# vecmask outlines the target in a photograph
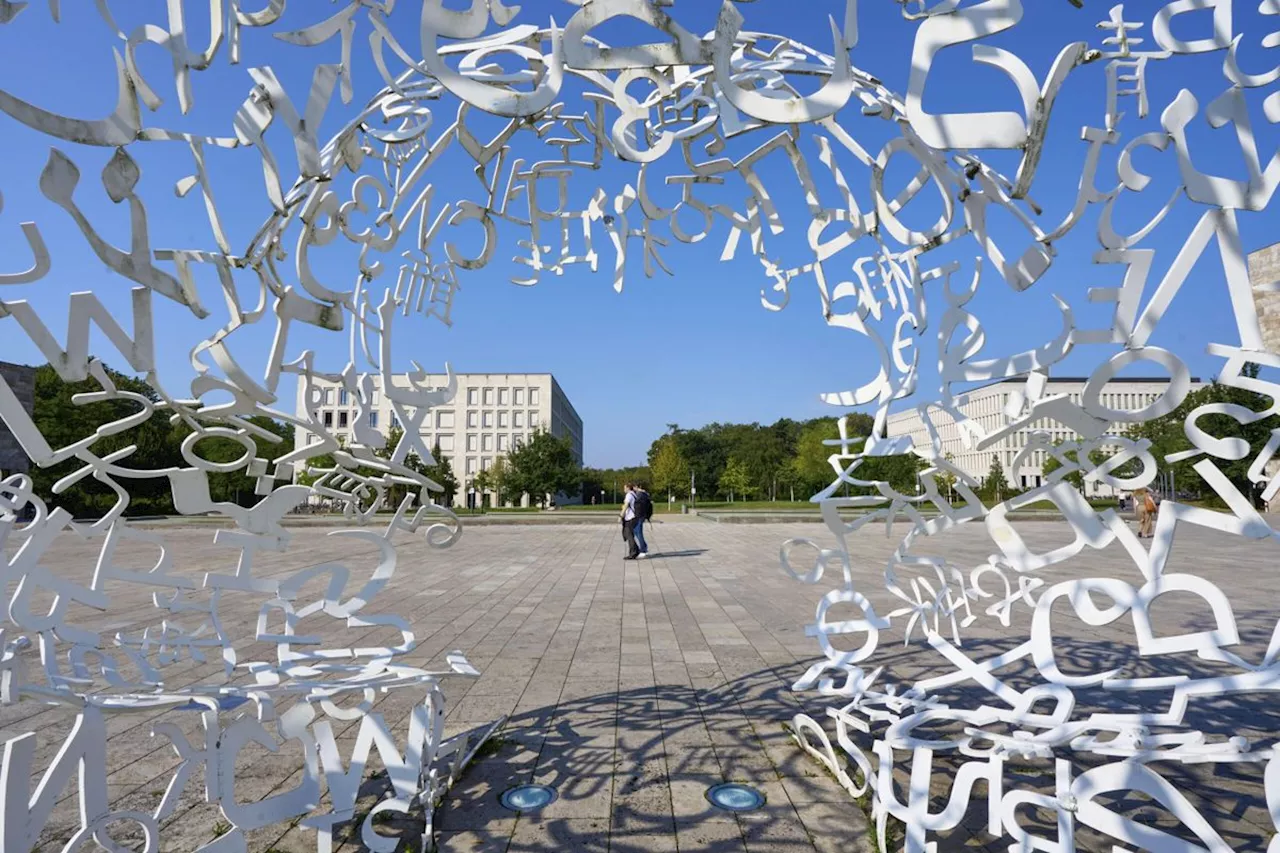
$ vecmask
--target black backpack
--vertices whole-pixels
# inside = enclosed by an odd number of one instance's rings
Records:
[[[646,521],[651,519],[653,514],[653,503],[648,493],[644,491],[638,491],[635,493],[634,508],[635,517]]]

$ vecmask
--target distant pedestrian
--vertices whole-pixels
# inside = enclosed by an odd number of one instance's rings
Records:
[[[653,503],[649,494],[642,485],[637,484],[633,489],[635,518],[634,535],[639,550],[636,558],[643,559],[648,557],[647,543],[643,535],[643,526],[652,518],[653,510]]]
[[[636,497],[633,484],[629,482],[624,484],[624,499],[620,516],[622,523],[622,535],[628,551],[623,560],[636,560],[639,554],[639,550],[635,538],[636,513],[635,508]]]
[[[1138,538],[1152,538],[1154,523],[1157,510],[1157,504],[1153,491],[1142,489],[1135,492],[1134,496],[1135,506],[1137,510],[1139,525]]]

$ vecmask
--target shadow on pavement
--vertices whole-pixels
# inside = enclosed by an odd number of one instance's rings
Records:
[[[686,549],[686,550],[662,552],[649,552],[646,559],[650,560],[668,558],[677,558],[698,556],[708,552],[708,549]]]
[[[801,668],[797,664],[760,670],[729,681],[713,675],[714,664],[683,683],[656,683],[604,691],[596,679],[569,679],[559,702],[514,713],[506,730],[464,773],[436,813],[440,851],[652,853],[797,853],[813,851],[855,853],[874,850],[865,814],[819,765],[796,747],[783,725],[800,710],[823,722],[828,702],[790,691],[790,681]],[[1265,763],[1224,765],[1154,761],[1149,764],[1235,851],[1265,851],[1273,833],[1263,794]],[[1186,720],[1214,740],[1234,735],[1269,744],[1280,727],[1280,710],[1270,696],[1208,697],[1192,706]],[[1126,674],[1158,677],[1186,671],[1188,661],[1140,657],[1117,646],[1055,637],[1055,656],[1063,671],[1076,674],[1120,667]],[[1163,803],[1132,790],[1099,794],[1093,801],[1120,818],[1160,830],[1188,845],[1204,844]],[[938,850],[1007,850],[1012,839],[986,834],[988,794],[984,782],[975,787],[960,826],[937,836]],[[1010,759],[1005,766],[1003,792],[1020,789],[1055,795],[1054,759]],[[766,805],[757,812],[735,814],[718,809],[705,798],[708,787],[726,781],[748,783],[766,796]],[[939,749],[933,756],[930,814],[946,810],[958,768],[973,758]],[[516,813],[499,804],[502,792],[530,782],[555,788],[559,797],[542,810]],[[1072,718],[1083,719],[1095,711],[1133,711],[1115,691],[1080,689]],[[1048,841],[1057,840],[1057,814],[1042,808],[1019,808],[1018,821],[1025,831]],[[993,696],[969,684],[938,691],[937,698],[959,708],[993,701]],[[1075,840],[1077,850],[1111,850],[1118,841],[1077,820]],[[1074,777],[1120,758],[1063,751],[1054,758],[1072,758]],[[915,735],[944,741],[962,735],[964,726],[943,721],[922,726]],[[964,643],[965,653],[980,661],[1005,649],[1008,642],[982,639]],[[911,755],[899,751],[894,793],[899,802],[907,800]],[[1032,667],[1002,669],[1000,677],[1019,690],[1040,679]],[[896,672],[910,671],[918,646],[884,655]],[[901,832],[891,828],[891,850],[900,849]],[[1147,695],[1148,710],[1160,708],[1162,696]],[[341,850],[364,850],[354,837]],[[883,734],[885,724],[872,725],[873,735]],[[417,849],[402,842],[400,852]]]

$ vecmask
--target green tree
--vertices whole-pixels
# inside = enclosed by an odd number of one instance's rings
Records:
[[[796,457],[791,457],[778,473],[776,480],[779,493],[786,493],[791,501],[795,501],[796,490],[800,491],[802,500],[808,497],[805,491],[805,484],[796,464]]]
[[[254,457],[272,461],[294,449],[294,428],[292,424],[283,424],[265,416],[255,415],[245,419],[255,430],[252,437],[255,446]],[[248,476],[245,469],[232,472],[209,474],[211,498],[216,501],[251,506],[262,498],[256,494],[256,478]],[[202,447],[200,454],[205,458],[216,461],[231,462],[244,456],[245,448],[240,443],[224,438],[209,438],[197,443]],[[183,429],[184,435],[190,431]]]
[[[690,481],[690,473],[689,466],[680,451],[678,444],[673,436],[667,435],[656,444],[656,454],[651,448],[650,457],[650,470],[652,474],[651,487],[658,492],[666,492],[669,498],[683,496],[687,491]]]
[[[443,492],[433,496],[433,500],[443,506],[451,506],[458,491],[459,484],[454,474],[451,460],[443,455],[440,446],[437,440],[431,451],[432,458],[436,460],[436,464],[432,466],[424,466],[417,454],[411,454],[406,461],[412,461],[421,468],[416,468],[443,488]]]
[[[331,469],[337,464],[332,454],[324,453],[307,459],[298,466],[297,482],[302,485],[311,486],[318,480],[321,475],[308,473],[307,469]]]
[[[919,484],[918,474],[927,467],[924,460],[912,453],[887,456],[875,456],[866,458],[853,474],[856,479],[885,482],[899,493],[906,495],[916,494]]]
[[[999,502],[1010,495],[1011,490],[1008,485],[1003,466],[998,455],[993,454],[991,466],[978,491],[979,496],[982,500]]]
[[[519,494],[511,488],[512,480],[510,467],[504,456],[498,456],[488,468],[478,473],[474,480],[475,487],[481,491],[489,491],[494,493],[494,506],[501,506],[505,500],[510,501],[518,500]]]
[[[738,443],[735,456],[746,468],[755,492],[774,498],[776,490],[776,481],[778,473],[789,461],[791,450],[785,442],[786,433],[785,429],[763,428],[753,424],[751,429],[744,433]]]
[[[1067,482],[1083,495],[1085,491],[1084,472],[1078,468],[1064,475],[1061,479]],[[1042,472],[1046,477],[1064,466],[1057,457],[1051,454],[1047,454],[1042,467]],[[1096,449],[1087,456],[1091,464],[1083,467],[1095,467],[1103,463],[1107,458],[1105,453]],[[1072,463],[1079,465],[1078,450],[1066,450],[1061,453]],[[1056,442],[1054,447],[1060,447],[1064,442]]]
[[[815,493],[823,489],[836,478],[828,458],[838,449],[822,443],[839,437],[836,418],[823,418],[810,421],[803,425],[799,432],[791,465],[796,476],[805,488]]]
[[[1263,394],[1214,382],[1191,392],[1181,405],[1167,415],[1134,425],[1128,431],[1128,437],[1148,439],[1152,444],[1150,450],[1162,470],[1172,470],[1177,491],[1201,495],[1212,495],[1213,491],[1193,467],[1204,455],[1170,464],[1165,462],[1165,456],[1193,448],[1183,426],[1188,416],[1197,408],[1212,403],[1234,404],[1252,412],[1263,411],[1271,405],[1271,398]],[[1231,415],[1214,413],[1196,418],[1196,425],[1214,438],[1240,438],[1248,444],[1249,452],[1234,461],[1214,457],[1213,462],[1246,498],[1256,502],[1259,494],[1258,487],[1248,479],[1247,470],[1270,439],[1272,430],[1280,427],[1280,417],[1273,416],[1244,424]],[[1247,364],[1243,372],[1247,378],[1256,378],[1259,371],[1257,364]],[[1117,473],[1131,477],[1137,466],[1131,463],[1120,468]]]
[[[652,483],[651,471],[648,466],[634,466],[632,467],[603,469],[595,468],[583,469],[582,477],[583,501],[589,504],[594,497],[599,504],[620,503],[622,496],[622,486],[627,482]]]
[[[940,497],[949,501],[953,499],[955,485],[958,481],[958,477],[949,470],[939,467],[937,473],[933,476],[938,487]],[[953,455],[949,453],[944,457],[947,462],[953,464]]]
[[[75,402],[75,396],[105,391],[95,378],[77,382],[64,382],[49,364],[36,369],[32,420],[55,449],[80,441],[100,427],[138,413],[144,405],[139,398],[153,405],[163,401],[149,383],[104,367],[106,375],[118,392],[137,396],[99,400],[91,403]],[[186,423],[174,424],[162,409],[137,426],[100,438],[89,445],[92,452],[101,457],[133,445],[135,449],[116,464],[143,472],[189,467],[180,448],[193,431]],[[255,457],[270,462],[293,450],[294,427],[257,414],[242,421],[253,446],[243,466],[233,471],[207,474],[210,496],[215,501],[250,506],[262,499],[256,493],[257,479],[247,475],[249,461]],[[83,463],[73,459],[45,468],[36,467],[30,472],[35,490],[51,506],[62,507],[76,517],[100,516],[117,502],[117,494],[106,484],[87,476],[59,494],[53,494],[53,487],[61,479],[81,469]],[[130,478],[124,484],[130,495],[128,515],[174,513],[170,481],[165,475]],[[196,456],[212,462],[231,463],[246,457],[246,446],[243,442],[216,435],[198,439],[190,449]]]
[[[719,483],[721,491],[728,494],[730,502],[733,502],[735,495],[740,496],[745,500],[753,489],[751,483],[751,477],[746,465],[736,458],[731,458],[727,464],[719,479]]]
[[[74,396],[104,391],[95,378],[77,382],[64,382],[50,365],[42,365],[35,372],[33,421],[53,449],[61,448],[90,436],[99,427],[137,413],[143,407],[138,401],[126,399],[103,400],[86,404],[73,402]],[[154,414],[139,426],[94,440],[89,449],[101,457],[135,444],[137,450],[116,464],[139,470],[158,470],[170,467],[185,467],[180,450],[182,436],[163,415]],[[78,518],[100,515],[117,503],[117,496],[109,486],[91,477],[83,478],[60,494],[53,495],[53,487],[58,481],[83,467],[83,463],[72,459],[49,467],[33,467],[30,473],[37,494],[51,507],[61,507]],[[131,495],[127,514],[165,514],[174,512],[169,481],[163,476],[129,479],[124,485]],[[106,368],[106,374],[118,391],[136,394],[152,403],[160,401],[159,395],[148,383]],[[199,443],[198,453],[205,455],[208,441]]]
[[[557,437],[544,430],[538,430],[524,444],[509,455],[510,477],[510,487],[514,493],[526,492],[540,506],[545,504],[548,495],[563,493],[570,496],[579,494],[582,482],[582,468],[574,459],[571,445],[567,437]]]

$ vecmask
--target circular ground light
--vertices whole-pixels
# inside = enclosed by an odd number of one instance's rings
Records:
[[[715,806],[722,809],[735,812],[745,812],[759,809],[765,804],[766,798],[761,792],[749,786],[736,783],[726,783],[713,786],[707,790],[706,797]]]
[[[500,801],[503,806],[513,811],[525,811],[538,809],[544,807],[554,801],[557,796],[555,789],[544,785],[522,785],[507,790],[501,796]]]

